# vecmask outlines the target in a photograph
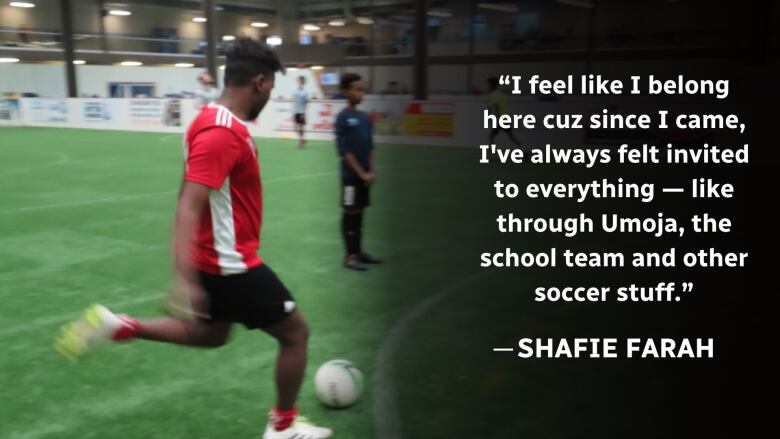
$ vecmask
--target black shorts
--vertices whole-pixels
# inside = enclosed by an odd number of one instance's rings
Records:
[[[294,119],[295,123],[301,125],[305,125],[306,123],[305,113],[295,113],[294,115]]]
[[[361,180],[342,180],[341,203],[343,207],[366,207],[370,205],[370,186],[365,185]]]
[[[296,304],[290,293],[271,269],[264,263],[243,273],[223,276],[202,272],[198,272],[201,285],[207,293],[209,300],[209,312],[211,320],[241,323],[249,329],[266,328],[284,320],[296,309]]]

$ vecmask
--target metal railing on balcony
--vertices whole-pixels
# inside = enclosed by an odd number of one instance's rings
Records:
[[[105,38],[95,33],[74,33],[74,50],[151,53],[162,54],[203,55],[205,42],[197,39],[173,38],[156,38],[140,36],[113,34],[106,34]],[[12,29],[0,29],[0,47],[26,49],[32,50],[63,49],[61,33],[52,31],[35,31]]]
[[[598,35],[508,35],[472,40],[463,37],[431,38],[429,42],[428,56],[451,56],[547,52],[551,51],[618,50],[658,48],[724,47],[745,44],[748,36],[737,32],[673,32],[651,33],[612,32]],[[106,34],[105,38],[99,34],[81,32],[74,35],[75,50],[182,55],[202,55],[205,49],[205,41],[198,39],[174,38],[158,38],[132,35]],[[371,41],[360,38],[342,38],[312,45],[316,47],[340,47],[345,55],[350,58],[373,57],[408,57],[414,54],[414,36],[408,36],[400,39]],[[0,28],[0,48],[14,48],[34,50],[62,50],[61,34],[55,31]],[[770,43],[776,47],[780,41],[776,39]]]

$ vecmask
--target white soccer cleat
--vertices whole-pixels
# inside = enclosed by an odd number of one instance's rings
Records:
[[[304,417],[298,415],[296,419],[289,428],[281,431],[276,431],[270,422],[267,427],[262,439],[321,439],[330,438],[334,432],[330,429],[317,426],[313,424]]]
[[[102,305],[93,305],[86,309],[82,317],[62,327],[61,331],[55,341],[55,349],[69,359],[74,361],[103,344],[110,341],[118,341],[124,339],[127,332],[132,331],[133,323],[128,317],[115,314]]]

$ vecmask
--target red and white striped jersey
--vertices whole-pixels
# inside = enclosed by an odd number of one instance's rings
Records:
[[[246,125],[223,106],[211,104],[204,107],[189,127],[185,139],[185,180],[204,185],[210,188],[208,209],[204,210],[196,232],[193,260],[195,268],[209,273],[225,275],[242,273],[263,263],[257,252],[260,245],[260,230],[262,219],[262,193],[259,164],[257,158],[257,149]]]

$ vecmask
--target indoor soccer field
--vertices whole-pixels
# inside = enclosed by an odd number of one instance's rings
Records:
[[[299,404],[302,414],[334,429],[338,438],[573,437],[636,437],[634,400],[652,408],[644,419],[686,417],[686,411],[668,412],[663,388],[651,377],[663,375],[663,367],[649,363],[629,369],[622,363],[536,361],[520,363],[510,355],[483,355],[482,350],[505,345],[523,334],[562,334],[585,327],[597,332],[637,323],[629,319],[619,319],[621,306],[604,304],[605,313],[578,312],[564,304],[527,306],[530,286],[561,279],[557,270],[497,272],[479,269],[477,245],[484,248],[492,220],[481,212],[490,196],[490,178],[503,178],[494,167],[481,175],[476,150],[415,145],[377,145],[379,174],[367,214],[365,247],[386,261],[364,274],[342,268],[338,168],[333,143],[312,141],[301,151],[294,140],[258,139],[265,208],[261,253],[291,290],[312,327],[308,369]],[[170,273],[169,244],[173,212],[182,171],[181,135],[29,127],[0,129],[0,300],[0,438],[260,438],[274,394],[272,376],[276,347],[271,338],[236,327],[229,345],[213,351],[142,342],[108,346],[74,365],[57,355],[51,344],[59,327],[94,302],[137,316],[159,316]],[[350,359],[365,373],[365,391],[355,406],[340,410],[325,409],[315,398],[311,379],[318,365],[335,358]],[[508,170],[517,181],[539,178],[538,172]],[[645,373],[650,378],[625,386],[626,377]],[[676,407],[696,405],[695,397],[675,399]],[[549,245],[542,239],[521,241],[529,248]],[[524,205],[524,212],[551,214],[531,205]],[[610,431],[591,420],[606,417]],[[591,402],[602,395],[608,410]],[[487,424],[468,422],[474,418],[498,420]],[[599,379],[605,373],[617,378],[608,384]],[[594,271],[586,277],[595,283],[602,275]],[[575,386],[582,391],[575,397],[568,392]],[[686,375],[680,373],[677,384],[683,387]],[[642,318],[653,324],[652,311]]]
[[[92,303],[102,303],[117,311],[139,316],[157,316],[170,273],[169,242],[176,197],[182,173],[182,136],[154,133],[16,127],[0,129],[0,299],[0,424],[1,438],[173,438],[258,438],[266,423],[266,412],[273,402],[272,371],[277,348],[271,338],[237,327],[228,346],[208,351],[141,342],[110,346],[73,365],[59,356],[51,345],[59,327]],[[425,194],[425,174],[472,156],[461,149],[379,144],[379,177],[367,216],[366,247],[387,261],[365,274],[343,269],[340,264],[343,253],[339,227],[339,180],[336,154],[332,142],[310,142],[300,151],[293,140],[257,139],[264,190],[264,215],[261,254],[293,292],[312,328],[307,375],[300,401],[301,414],[333,428],[339,437],[375,437],[375,418],[405,416],[401,404],[374,412],[375,385],[394,386],[400,371],[383,363],[378,377],[376,359],[398,359],[410,329],[408,313],[430,293],[451,282],[431,275],[430,279],[403,277],[404,268],[436,263],[413,235],[399,240],[404,209],[414,209],[415,203],[448,203]],[[348,358],[364,371],[366,388],[357,406],[335,412],[319,405],[313,393],[312,377],[317,365],[332,358]],[[425,383],[415,368],[409,375]],[[392,329],[406,315],[403,327]]]

